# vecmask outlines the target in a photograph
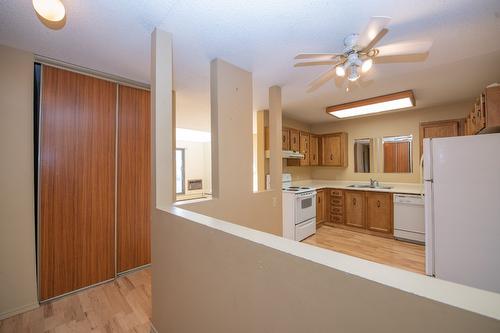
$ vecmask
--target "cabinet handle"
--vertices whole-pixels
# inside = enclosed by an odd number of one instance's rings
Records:
[[[321,203],[321,197],[318,197],[318,203]]]
[[[333,154],[330,154],[330,160],[333,160]]]
[[[316,155],[314,153],[312,159],[315,160],[316,159]]]
[[[356,205],[356,198],[353,198],[353,205]]]
[[[380,202],[381,201],[377,200],[377,207],[380,208]]]

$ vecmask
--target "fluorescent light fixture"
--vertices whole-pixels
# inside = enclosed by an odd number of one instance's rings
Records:
[[[38,14],[45,19],[53,22],[57,22],[63,20],[65,16],[65,8],[61,1],[57,0],[32,0],[33,7]]]
[[[353,117],[401,109],[412,107],[416,106],[414,96],[411,90],[400,92],[358,101],[327,107],[326,112],[338,118],[344,118]]]
[[[198,142],[210,142],[211,140],[211,133],[209,132],[195,130],[180,128],[176,128],[176,139],[177,141]]]

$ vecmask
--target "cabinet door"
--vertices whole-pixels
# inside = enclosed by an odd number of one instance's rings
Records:
[[[367,229],[373,231],[389,233],[392,233],[393,229],[393,224],[392,213],[393,209],[392,200],[392,196],[390,193],[374,192],[366,192],[366,212]]]
[[[324,137],[323,142],[324,149],[323,154],[323,164],[330,166],[342,166],[341,145],[341,137],[336,135],[329,135]]]
[[[363,191],[344,191],[345,203],[345,225],[351,226],[365,228],[365,196]]]
[[[308,166],[310,161],[310,134],[305,132],[300,132],[300,151],[304,156],[304,158],[300,160],[300,166]]]
[[[283,129],[282,132],[282,150],[290,150],[290,130],[288,129]]]
[[[297,151],[301,150],[300,149],[299,136],[299,131],[294,129],[290,129],[289,131],[290,145],[290,150]]]
[[[151,189],[150,142],[150,91],[119,85],[118,134],[118,146],[117,224],[117,271],[121,272],[150,263],[150,232]]]
[[[310,164],[311,166],[315,166],[319,164],[319,140],[318,136],[312,135],[310,137],[310,151],[309,155],[310,159]]]
[[[319,190],[318,189],[316,198],[317,202],[316,209],[317,210],[316,215],[316,220],[317,224],[324,222],[325,218],[325,203],[326,205],[325,196],[325,191],[323,190]]]
[[[420,156],[423,152],[423,139],[427,138],[450,137],[462,135],[461,124],[463,120],[445,120],[443,121],[438,121],[422,123],[420,125]]]

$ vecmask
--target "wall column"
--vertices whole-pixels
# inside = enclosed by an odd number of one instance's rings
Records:
[[[172,35],[169,33],[156,28],[152,33],[151,42],[151,109],[152,161],[152,174],[151,172],[152,189],[153,211],[157,208],[165,208],[171,205],[175,200],[175,113],[173,109],[172,86]]]
[[[282,184],[282,145],[281,141],[282,133],[282,110],[281,87],[277,86],[273,86],[269,88],[269,126],[270,152],[271,150],[270,159],[270,167],[271,189],[274,190],[281,190]]]

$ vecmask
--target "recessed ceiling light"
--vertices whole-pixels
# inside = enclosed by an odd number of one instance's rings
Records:
[[[45,19],[54,22],[58,22],[64,19],[65,15],[65,8],[61,1],[57,0],[32,0],[33,7],[38,14]]]
[[[383,112],[394,110],[407,108],[416,106],[415,99],[412,90],[401,92],[367,99],[328,107],[326,109],[327,113],[338,118],[345,118]]]

